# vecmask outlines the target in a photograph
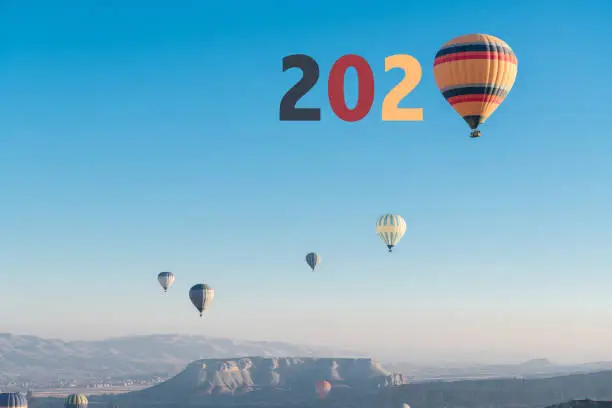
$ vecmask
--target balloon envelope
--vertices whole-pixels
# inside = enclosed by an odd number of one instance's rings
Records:
[[[319,397],[323,398],[328,395],[331,390],[331,384],[327,381],[320,381],[315,384],[315,390]]]
[[[387,246],[390,252],[393,247],[399,243],[406,231],[406,225],[405,221],[401,216],[394,214],[386,214],[378,218],[376,225],[376,231],[380,238]]]
[[[319,254],[314,252],[312,252],[307,254],[305,259],[307,263],[311,268],[314,271],[320,262],[321,258]]]
[[[0,393],[0,408],[27,408],[28,405],[26,397],[22,394],[18,392],[10,392],[6,393]]]
[[[160,272],[157,277],[158,281],[164,290],[165,292],[172,285],[175,279],[175,275],[171,272]]]
[[[457,37],[443,45],[436,55],[434,62],[434,76],[438,87],[443,96],[452,107],[468,124],[473,131],[471,136],[476,138],[480,134],[476,129],[498,108],[512,88],[517,75],[518,63],[516,56],[508,44],[496,37],[485,34],[471,34]]]
[[[67,408],[87,408],[88,404],[88,400],[86,396],[82,394],[72,394],[67,396],[64,401],[64,407]]]
[[[190,289],[189,294],[190,299],[193,304],[200,313],[201,317],[203,313],[211,303],[214,296],[214,289],[206,284],[196,284]]]

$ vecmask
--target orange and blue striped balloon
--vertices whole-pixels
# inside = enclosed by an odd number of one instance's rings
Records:
[[[471,137],[480,137],[478,126],[483,123],[498,107],[503,101],[511,89],[516,79],[518,64],[516,56],[507,43],[500,39],[490,35],[482,34],[471,34],[458,37],[444,44],[436,55],[434,62],[434,75],[437,85],[444,97],[469,125],[472,130]]]

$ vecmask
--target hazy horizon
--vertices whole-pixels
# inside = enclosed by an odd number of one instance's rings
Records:
[[[103,10],[88,2],[53,3],[36,0],[5,3],[0,19],[0,186],[0,269],[5,290],[0,299],[0,331],[66,339],[87,339],[160,332],[356,348],[381,359],[387,354],[419,360],[513,362],[545,357],[557,362],[612,361],[612,250],[612,180],[609,96],[607,38],[612,38],[611,3],[597,0],[584,5],[556,2],[554,7],[524,0],[481,6],[435,1],[415,5],[394,1],[367,7],[322,1],[305,11],[300,3],[284,2],[270,8],[248,3],[238,7],[192,2],[177,8],[161,1],[108,3]],[[507,99],[482,128],[482,138],[471,141],[468,127],[440,95],[432,74],[433,57],[443,43],[466,32],[487,32],[508,42],[518,57],[518,79]],[[376,76],[375,103],[369,115],[358,123],[345,123],[334,117],[327,101],[327,75],[334,60],[350,52],[368,59]],[[397,53],[410,53],[421,63],[424,78],[401,105],[424,108],[424,122],[390,123],[380,121],[383,96],[403,77],[400,71],[384,72],[384,57]],[[303,52],[317,59],[322,73],[318,83],[298,106],[321,106],[321,123],[279,122],[280,98],[300,77],[298,70],[282,72],[282,56]],[[376,217],[390,211],[406,219],[407,233],[391,255],[375,233]],[[217,290],[212,304],[201,320],[186,294],[195,283],[207,283]],[[155,277],[159,271],[174,271],[177,280],[164,296]],[[309,251],[319,251],[323,260],[314,274],[303,260]],[[346,82],[347,103],[356,100],[355,77],[349,72]]]
[[[72,341],[100,341],[141,336],[200,336],[213,339],[228,339],[238,342],[279,342],[292,344],[297,346],[312,347],[324,347],[336,350],[337,352],[346,351],[340,356],[351,357],[360,355],[380,361],[391,363],[395,362],[412,363],[416,365],[441,364],[475,365],[482,364],[518,364],[534,360],[546,359],[555,364],[585,364],[612,361],[612,359],[601,358],[571,359],[564,358],[554,359],[547,355],[527,352],[496,352],[491,350],[450,352],[432,349],[398,349],[390,348],[375,350],[364,348],[349,344],[334,344],[303,341],[292,341],[284,339],[237,337],[231,337],[207,335],[192,333],[164,332],[153,333],[151,332],[98,337],[82,337],[42,336],[36,333],[20,332],[6,332],[0,330],[0,334],[23,335],[29,335],[51,340]]]

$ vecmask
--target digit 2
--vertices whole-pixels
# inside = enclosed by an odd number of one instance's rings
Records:
[[[422,69],[419,63],[414,57],[404,54],[396,54],[385,58],[385,73],[394,68],[400,68],[404,70],[405,75],[401,82],[391,89],[383,100],[382,109],[382,121],[423,121],[423,108],[399,108],[398,105],[418,84],[422,77]]]
[[[299,68],[303,74],[301,79],[291,88],[286,93],[281,100],[280,107],[280,121],[321,121],[321,115],[320,108],[296,108],[297,102],[307,93],[312,89],[317,82],[319,77],[319,67],[316,61],[309,56],[302,54],[294,54],[283,57],[283,72],[293,68]]]

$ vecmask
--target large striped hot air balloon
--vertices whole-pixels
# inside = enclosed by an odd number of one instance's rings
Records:
[[[64,407],[67,408],[87,408],[88,404],[88,400],[86,396],[82,394],[76,393],[78,394],[72,394],[67,396],[64,401]]]
[[[315,385],[315,392],[318,394],[319,398],[324,398],[328,395],[331,390],[331,384],[327,381],[318,381]]]
[[[484,34],[471,34],[458,37],[444,44],[436,55],[434,62],[434,75],[437,85],[444,97],[454,109],[468,124],[472,130],[470,137],[479,137],[481,133],[478,128],[498,107],[503,101],[511,89],[516,79],[518,64],[516,56],[508,44],[496,37]]]
[[[307,263],[311,268],[314,271],[320,262],[321,258],[319,254],[314,252],[312,252],[307,254],[305,258]]]
[[[376,231],[383,242],[387,245],[389,252],[392,252],[392,248],[399,243],[406,231],[406,225],[405,221],[401,216],[393,214],[386,214],[378,218],[376,225]]]
[[[201,318],[204,312],[210,304],[214,296],[214,289],[206,284],[196,284],[190,289],[189,294],[190,299],[193,304],[200,313]]]
[[[0,408],[28,408],[28,403],[26,397],[22,393],[14,392],[7,393],[0,393]]]
[[[175,275],[171,272],[160,272],[157,277],[158,281],[164,290],[164,292],[167,292],[167,289],[171,286],[175,279]]]

